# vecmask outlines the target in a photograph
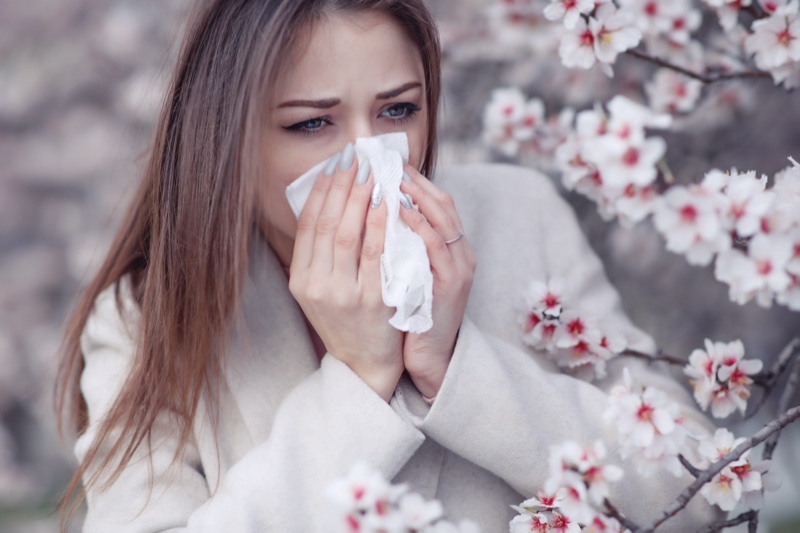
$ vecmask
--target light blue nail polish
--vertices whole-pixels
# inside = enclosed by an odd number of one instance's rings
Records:
[[[339,167],[340,171],[346,171],[350,169],[353,163],[355,154],[354,147],[352,143],[348,143],[344,149],[342,153],[341,159]]]
[[[402,179],[407,182],[412,182],[412,180],[410,176],[404,171],[402,175]]]
[[[405,208],[410,210],[412,209],[412,205],[407,196],[403,194],[402,193],[399,197],[400,202]]]
[[[363,163],[359,167],[356,178],[356,185],[363,185],[367,180],[369,176],[370,172],[370,165],[369,160],[365,159]]]
[[[337,153],[329,160],[324,170],[324,176],[332,176],[335,172],[342,155],[341,153]]]
[[[378,181],[374,187],[371,196],[371,208],[375,209],[379,207],[381,203],[382,198],[381,189],[381,185]]]

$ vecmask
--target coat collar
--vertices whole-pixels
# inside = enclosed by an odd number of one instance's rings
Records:
[[[276,411],[282,400],[296,385],[320,366],[301,309],[289,291],[286,275],[277,257],[261,235],[253,236],[249,257],[248,275],[242,293],[242,324],[233,332],[224,373],[230,396],[254,442],[260,442],[268,437]]]

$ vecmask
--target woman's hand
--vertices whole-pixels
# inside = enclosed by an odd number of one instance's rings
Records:
[[[383,303],[381,291],[380,262],[385,236],[386,207],[374,190],[368,163],[358,170],[352,144],[348,144],[344,151],[331,159],[316,182],[299,217],[290,271],[289,288],[328,351],[346,364],[365,382],[386,401],[390,399],[403,372],[403,334],[388,324],[393,311]]]
[[[419,391],[426,397],[432,398],[438,393],[454,350],[457,334],[463,319],[477,261],[466,239],[462,236],[450,244],[445,243],[457,237],[463,228],[451,196],[436,187],[413,167],[406,165],[405,172],[410,181],[404,179],[400,189],[411,196],[419,208],[418,212],[404,207],[400,209],[401,216],[408,226],[424,240],[429,257],[433,278],[433,327],[423,334],[407,333],[404,344],[403,355],[405,367]]]

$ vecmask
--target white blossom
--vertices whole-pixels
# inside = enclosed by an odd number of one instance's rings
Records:
[[[753,34],[746,39],[745,46],[748,53],[754,55],[755,65],[762,70],[771,70],[782,66],[791,61],[800,61],[800,17],[797,0],[795,0],[790,4],[779,9],[769,18],[754,21],[752,25]]]
[[[713,342],[707,339],[705,343],[706,350],[695,350],[691,355],[688,364],[683,371],[692,378],[695,399],[704,411],[710,407],[714,418],[725,418],[737,409],[744,415],[753,383],[751,376],[761,371],[763,365],[762,361],[756,359],[744,360],[744,345],[739,340],[729,343]]]
[[[656,111],[672,113],[688,113],[695,108],[700,96],[703,86],[700,81],[687,77],[670,69],[663,68],[658,70],[651,81],[645,84],[645,90],[648,96],[651,107]]]
[[[695,184],[688,187],[676,186],[669,189],[655,207],[654,220],[655,226],[667,240],[667,249],[676,253],[685,254],[689,263],[699,265],[708,265],[715,255],[730,248],[732,244],[731,237],[724,229],[720,213],[725,205],[725,199],[718,189],[709,185],[708,174],[707,179],[700,185]],[[713,171],[709,175],[714,176]]]
[[[551,0],[550,4],[544,8],[544,14],[547,19],[552,21],[556,20],[563,19],[564,25],[567,29],[574,29],[582,14],[589,14],[594,10],[595,6],[594,0]]]
[[[604,414],[605,422],[616,429],[622,457],[633,457],[641,474],[652,475],[661,467],[677,476],[681,474],[681,466],[677,457],[684,445],[687,436],[680,407],[663,392],[653,387],[643,387],[634,385],[627,367],[623,373],[623,384],[615,386],[610,393],[608,406]]]
[[[711,505],[715,504],[725,511],[732,511],[746,493],[758,493],[754,501],[757,502],[763,489],[761,472],[767,470],[769,463],[761,463],[758,468],[754,468],[748,458],[750,450],[743,453],[739,458],[725,467],[708,483],[702,487],[700,492]],[[698,451],[702,459],[701,468],[707,468],[721,459],[747,439],[742,438],[736,439],[732,433],[724,428],[718,428],[712,438],[703,439],[698,446]]]

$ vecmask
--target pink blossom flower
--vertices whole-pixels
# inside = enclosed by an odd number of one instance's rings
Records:
[[[791,61],[800,61],[800,15],[797,11],[797,1],[794,0],[791,4],[776,10],[774,14],[768,18],[757,20],[752,24],[753,34],[746,39],[745,48],[748,53],[754,55],[756,66],[762,70],[769,70],[777,68]]]
[[[703,86],[701,82],[682,75],[670,69],[659,69],[651,81],[645,84],[645,89],[652,107],[656,111],[672,113],[688,113],[695,108]]]
[[[661,466],[677,476],[681,474],[681,466],[676,457],[684,445],[687,434],[683,426],[683,419],[678,404],[669,399],[667,395],[658,389],[651,387],[634,386],[627,368],[623,373],[623,384],[615,386],[610,393],[608,406],[604,414],[604,421],[616,429],[622,457],[634,457],[638,470],[644,475],[651,475]]]
[[[596,63],[595,46],[596,36],[589,24],[586,20],[579,18],[574,27],[563,33],[558,50],[562,64],[569,68],[578,68],[587,69],[592,67]]]
[[[517,129],[525,116],[527,109],[524,95],[516,88],[505,89],[501,88],[492,92],[490,101],[484,110],[483,120],[484,128],[484,140],[491,145],[496,147],[507,155],[514,155],[519,151],[520,141],[517,135]]]
[[[564,294],[563,281],[555,277],[546,284],[538,281],[532,281],[525,295],[525,309],[521,316],[524,342],[536,349],[553,352],[556,348],[556,341],[559,335],[560,324],[559,320],[564,302]]]
[[[732,244],[731,237],[723,228],[720,212],[725,201],[720,193],[704,184],[702,185],[678,186],[670,188],[655,207],[654,222],[657,228],[667,240],[667,249],[673,252],[685,254],[689,263],[699,265],[708,265],[716,254],[730,248]]]
[[[654,35],[666,33],[670,31],[672,27],[672,18],[689,7],[677,0],[620,0],[620,5],[623,10],[632,14],[636,22],[637,27],[645,34],[650,34]]]
[[[399,513],[402,517],[404,526],[413,530],[420,530],[430,525],[443,516],[443,509],[441,503],[435,500],[431,501],[426,501],[421,495],[414,493],[409,493],[401,497],[398,506]]]
[[[749,243],[747,255],[737,250],[732,250],[720,255],[715,266],[715,276],[721,281],[730,284],[730,296],[733,301],[743,304],[755,297],[760,306],[769,307],[775,294],[779,294],[790,287],[792,279],[786,270],[786,266],[792,257],[794,252],[791,240],[785,235],[775,235],[757,234]]]
[[[714,345],[710,340],[705,339],[706,351],[699,349],[694,350],[689,358],[689,362],[684,369],[684,373],[688,375],[692,378],[690,382],[694,388],[694,398],[704,411],[707,409],[712,395],[717,384],[717,370],[719,367],[719,361],[715,356]]]
[[[594,0],[551,0],[550,4],[544,8],[544,14],[547,19],[553,21],[558,20],[563,18],[564,26],[568,29],[574,29],[582,14],[589,14],[594,10],[595,6]]]
[[[596,11],[595,18],[589,18],[589,26],[595,38],[593,43],[596,56],[606,74],[610,76],[613,74],[610,66],[614,63],[619,54],[638,45],[642,38],[642,33],[635,25],[635,18],[629,13],[618,10],[612,3],[602,4]]]
[[[760,464],[757,469],[748,461],[749,449],[736,460],[728,465],[708,483],[704,485],[700,492],[710,504],[715,504],[725,511],[731,511],[741,499],[744,494],[756,492],[760,495],[762,490],[761,470],[766,471],[767,465]],[[698,451],[703,460],[701,468],[707,468],[724,457],[743,442],[743,438],[735,439],[733,434],[725,428],[719,428],[711,439],[703,439],[698,446]]]
[[[731,471],[729,467],[726,467],[709,482],[704,485],[700,490],[700,494],[705,497],[709,504],[713,505],[715,504],[724,511],[732,511],[742,497],[742,484],[739,478]]]
[[[737,409],[744,415],[753,383],[751,376],[761,371],[763,365],[762,361],[756,359],[744,360],[744,348],[742,342],[738,340],[730,343],[712,342],[708,338],[705,342],[706,350],[695,350],[690,357],[690,361],[683,371],[694,378],[692,382],[695,388],[695,399],[705,412],[710,404],[714,418],[725,418]]]
[[[729,229],[735,230],[740,237],[748,237],[754,235],[761,227],[761,219],[770,212],[775,199],[773,192],[765,190],[767,182],[767,175],[757,178],[755,171],[742,173],[732,170],[724,190],[724,194],[728,200],[726,224]]]

